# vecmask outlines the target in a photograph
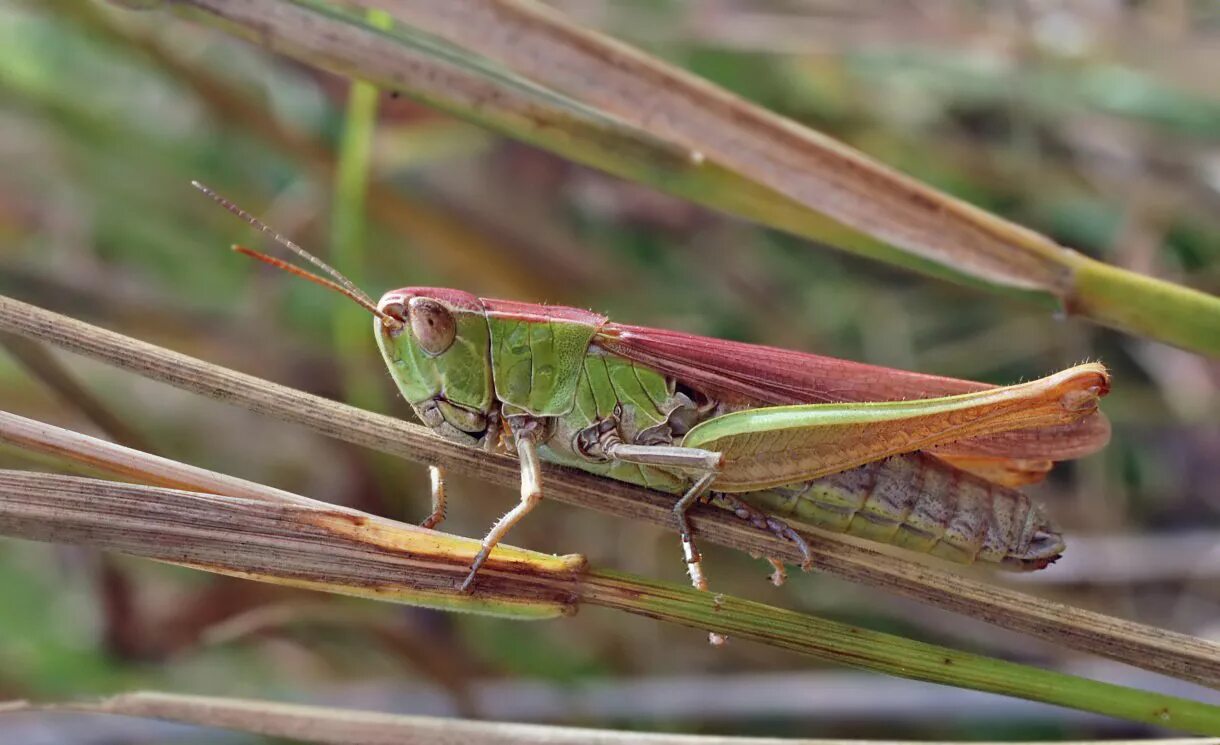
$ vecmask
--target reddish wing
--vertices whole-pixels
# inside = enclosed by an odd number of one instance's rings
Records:
[[[993,387],[982,383],[904,371],[788,350],[716,339],[652,328],[606,323],[594,342],[606,350],[647,365],[693,387],[703,389],[725,400],[747,404],[773,405],[918,399],[966,393]],[[1019,470],[1018,460],[1060,460],[1084,456],[1103,447],[1109,439],[1109,423],[1100,412],[1072,425],[1009,432],[966,440],[936,449],[934,453],[952,462],[968,459],[1014,462],[1008,467]]]
[[[520,301],[479,298],[480,303],[489,316],[518,319],[525,321],[541,323],[556,321],[585,324],[595,327],[604,327],[608,317],[590,311],[564,306],[550,306]]]
[[[698,336],[679,332],[607,322],[595,341],[605,349],[651,366],[724,397],[774,405],[895,400],[953,395],[992,388],[986,384],[894,369],[777,348]]]

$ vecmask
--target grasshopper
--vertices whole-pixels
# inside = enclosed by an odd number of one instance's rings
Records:
[[[1043,508],[1014,487],[1041,479],[1055,461],[1083,456],[1106,445],[1110,428],[1097,403],[1110,387],[1108,373],[1099,363],[1082,364],[1038,380],[1005,387],[886,368],[799,352],[617,323],[588,310],[478,297],[456,289],[411,287],[388,291],[376,303],[346,278],[220,195],[195,181],[194,186],[333,277],[332,281],[239,245],[233,249],[339,292],[372,313],[375,339],[392,378],[421,421],[441,437],[489,450],[515,453],[521,464],[520,501],[489,530],[460,590],[470,592],[489,553],[542,499],[541,460],[678,495],[674,511],[691,580],[700,590],[708,587],[686,512],[699,501],[710,502],[794,543],[811,565],[809,547],[791,523],[841,532],[962,563],[986,562],[1017,570],[1041,569],[1059,558],[1065,543]],[[444,475],[432,467],[432,512],[423,525],[435,528],[445,517]],[[778,585],[784,567],[772,559]]]

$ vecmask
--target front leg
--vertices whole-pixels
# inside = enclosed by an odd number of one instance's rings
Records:
[[[447,503],[444,479],[444,471],[440,466],[430,465],[429,471],[431,490],[431,498],[432,510],[429,516],[421,523],[421,527],[428,529],[433,529],[440,525],[446,518]]]
[[[471,593],[477,573],[488,557],[491,551],[511,528],[537,506],[542,497],[540,466],[537,451],[537,441],[544,429],[540,420],[524,419],[515,421],[512,430],[520,463],[521,473],[520,503],[499,519],[483,539],[481,549],[474,559],[468,575],[459,588],[462,593]]]

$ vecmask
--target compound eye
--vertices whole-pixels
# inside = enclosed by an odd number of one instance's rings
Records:
[[[453,343],[456,336],[456,323],[451,313],[437,301],[427,298],[416,297],[409,300],[409,321],[412,332],[419,345],[425,353],[435,356],[445,352]]]

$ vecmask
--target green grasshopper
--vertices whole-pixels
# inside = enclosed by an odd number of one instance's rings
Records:
[[[515,452],[521,463],[520,502],[490,528],[460,590],[472,591],[479,568],[506,533],[538,504],[543,494],[539,463],[544,460],[680,496],[674,507],[688,571],[696,588],[708,588],[686,513],[697,501],[709,501],[796,544],[810,566],[809,546],[789,522],[841,532],[962,563],[984,561],[1015,569],[1040,569],[1059,558],[1065,543],[1042,508],[1013,487],[1040,479],[1055,461],[1089,454],[1107,443],[1110,427],[1096,407],[1110,382],[1101,364],[1083,364],[1036,381],[1004,387],[885,368],[797,352],[610,322],[605,316],[579,309],[482,298],[454,289],[411,287],[386,292],[377,303],[336,271],[197,181],[197,188],[337,279],[333,282],[239,245],[236,250],[339,292],[374,314],[374,336],[393,380],[422,422],[442,437],[492,451]],[[431,528],[444,520],[445,500],[442,474],[433,466]],[[778,584],[784,568],[772,559]]]

